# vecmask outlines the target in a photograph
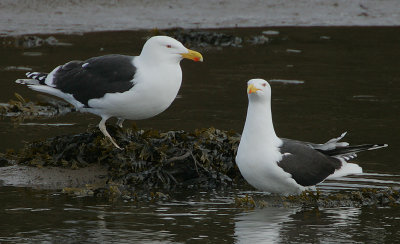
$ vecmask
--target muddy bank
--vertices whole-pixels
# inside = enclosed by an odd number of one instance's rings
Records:
[[[178,27],[187,28],[257,27],[268,26],[394,26],[400,24],[400,2],[396,0],[386,0],[377,2],[372,0],[356,1],[337,0],[333,1],[303,0],[295,1],[286,0],[272,1],[263,1],[259,0],[243,1],[236,0],[232,1],[182,1],[178,0],[161,2],[143,1],[138,0],[134,1],[125,0],[121,1],[94,0],[88,1],[52,1],[2,0],[0,4],[0,35],[17,35],[39,33],[72,33],[115,30],[162,29]]]
[[[107,168],[100,165],[94,165],[77,170],[55,167],[47,167],[41,168],[18,165],[12,165],[10,166],[0,167],[0,186],[6,186],[29,187],[40,189],[52,189],[75,188],[86,187],[86,185],[104,185],[107,179]]]

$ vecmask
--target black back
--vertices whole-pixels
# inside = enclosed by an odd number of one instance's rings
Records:
[[[289,153],[292,155],[283,156],[283,159],[277,164],[285,171],[291,174],[294,179],[299,185],[306,186],[311,186],[323,181],[327,177],[335,172],[335,170],[340,168],[342,164],[338,159],[325,155],[320,152],[315,150],[303,143],[296,141],[287,139],[283,139],[283,144],[280,149],[281,153]]]
[[[53,84],[64,93],[72,94],[74,98],[86,106],[88,106],[88,102],[90,99],[103,97],[107,93],[111,93],[124,92],[129,90],[135,85],[131,82],[136,72],[136,68],[132,63],[133,57],[124,55],[112,54],[113,55],[108,55],[91,58],[85,61],[72,61],[67,63],[59,68],[54,75]]]

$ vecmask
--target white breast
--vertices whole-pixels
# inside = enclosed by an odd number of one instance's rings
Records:
[[[305,189],[296,183],[289,173],[285,172],[282,168],[277,165],[277,161],[281,160],[282,156],[278,149],[279,148],[258,148],[254,145],[251,145],[251,149],[247,149],[248,145],[242,141],[239,146],[236,161],[237,164],[241,173],[248,183],[260,190],[272,193],[280,193],[284,192],[289,193],[298,193]],[[252,152],[250,153],[244,153],[246,152]]]
[[[93,107],[93,109],[112,116],[134,120],[145,119],[156,115],[162,112],[169,107],[177,95],[182,81],[182,72],[179,63],[175,64],[167,64],[156,68],[152,67],[139,67],[133,81],[135,85],[132,89],[124,93],[110,94],[106,94],[103,98],[89,100],[89,106]]]

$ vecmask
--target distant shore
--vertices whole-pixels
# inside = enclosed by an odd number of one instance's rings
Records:
[[[330,1],[308,0],[271,0],[267,1],[255,0],[242,1],[238,0],[224,1],[213,1],[209,0],[199,1],[192,0],[154,1],[137,0],[133,1],[125,0],[69,0],[61,1],[39,0],[1,0],[0,5],[0,36],[12,36],[28,34],[67,34],[100,31],[152,29],[165,29],[177,27],[188,28],[217,28],[240,27],[290,26],[400,26],[400,0],[362,0],[356,1],[340,0]]]

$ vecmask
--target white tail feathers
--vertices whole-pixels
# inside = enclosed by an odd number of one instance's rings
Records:
[[[342,158],[342,167],[334,172],[333,174],[327,177],[327,179],[332,179],[342,177],[347,175],[356,174],[360,174],[363,172],[361,167],[358,165],[353,163],[349,163],[345,162]]]

